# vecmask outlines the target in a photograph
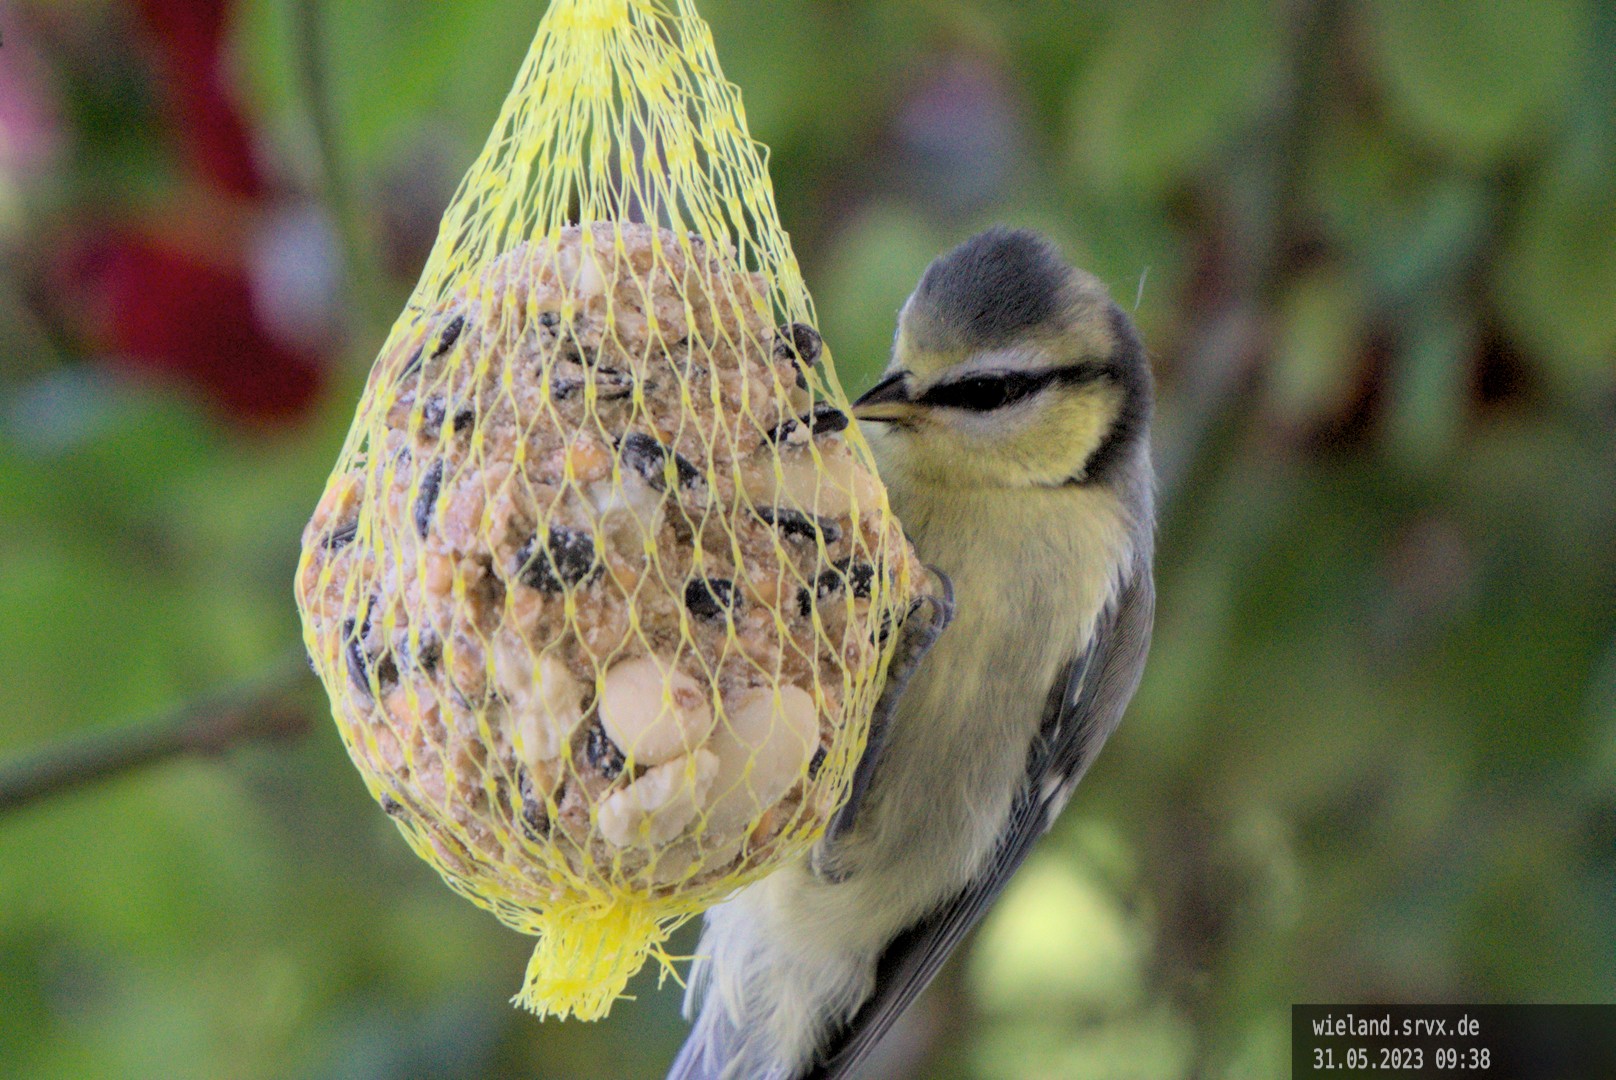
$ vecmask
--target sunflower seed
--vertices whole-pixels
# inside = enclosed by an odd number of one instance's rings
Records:
[[[759,507],[754,511],[760,519],[778,529],[783,535],[811,541],[822,534],[825,545],[837,543],[841,535],[840,527],[831,519],[810,516],[795,510]]]
[[[414,507],[414,520],[419,537],[425,541],[439,494],[444,470],[444,460],[439,458],[433,464],[421,480],[419,491]]]
[[[737,613],[742,602],[733,581],[727,579],[698,577],[689,581],[685,589],[684,598],[687,609],[698,618],[722,621],[728,613]]]
[[[587,762],[598,771],[608,781],[616,779],[622,772],[625,764],[625,758],[622,752],[611,739],[598,719],[588,730],[585,751]]]
[[[357,520],[339,527],[326,535],[322,541],[322,546],[329,550],[337,550],[352,542],[355,538],[357,533]]]
[[[586,530],[560,525],[551,525],[544,548],[540,549],[537,533],[525,543],[517,553],[517,577],[525,585],[546,592],[558,592],[569,586],[584,582],[598,575],[600,568],[596,558],[593,535]]]
[[[674,463],[677,485],[689,489],[702,479],[702,474],[693,464],[652,437],[642,433],[631,433],[624,436],[619,446],[619,453],[623,464],[638,474],[653,488],[660,491],[666,489],[665,461],[671,452]]]
[[[448,324],[443,331],[438,345],[431,355],[432,360],[442,356],[452,348],[461,334],[466,322],[464,315],[456,315]]]

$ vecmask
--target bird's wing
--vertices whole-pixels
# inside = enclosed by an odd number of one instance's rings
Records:
[[[878,965],[875,992],[848,1024],[837,1032],[803,1080],[842,1080],[850,1076],[884,1034],[938,972],[946,958],[988,910],[1038,838],[1049,829],[1101,745],[1119,721],[1140,680],[1149,644],[1154,612],[1154,586],[1148,563],[1135,566],[1134,576],[1101,618],[1087,652],[1074,660],[1053,687],[1043,729],[1029,755],[1027,776],[993,855],[978,877],[951,901],[901,934],[888,946]]]
[[[816,845],[810,857],[812,871],[821,881],[836,882],[845,879],[845,869],[838,864],[840,842],[854,827],[882,758],[888,726],[905,689],[921,662],[952,619],[954,612],[954,593],[952,583],[946,574],[934,567],[927,567],[935,580],[936,591],[920,595],[911,605],[903,622],[881,694],[873,709],[865,748],[853,775],[847,800],[832,818],[821,841]],[[921,608],[928,608],[928,614],[922,615]]]

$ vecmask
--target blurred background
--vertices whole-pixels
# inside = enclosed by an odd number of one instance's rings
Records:
[[[1154,355],[1162,395],[1157,441],[1163,493],[1157,641],[1139,698],[1057,829],[895,1040],[877,1075],[997,1080],[1284,1077],[1291,1002],[1616,1001],[1616,6],[1591,0],[1126,3],[1061,0],[701,0],[756,136],[773,147],[772,174],[844,385],[857,394],[884,364],[896,310],[929,258],[987,223],[1043,228],[1133,312]],[[678,987],[644,976],[604,1024],[541,1023],[510,1007],[531,943],[445,889],[364,792],[298,650],[291,584],[299,534],[334,459],[371,359],[420,270],[442,209],[485,136],[543,9],[541,0],[0,0],[0,816],[0,1073],[27,1078],[655,1078],[682,1037]],[[223,692],[232,707],[170,711]]]

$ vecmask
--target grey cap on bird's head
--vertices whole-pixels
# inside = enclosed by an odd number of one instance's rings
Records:
[[[935,353],[998,348],[1037,333],[1069,309],[1075,285],[1072,270],[1050,242],[1033,232],[999,226],[976,235],[930,263],[903,312],[903,328],[917,347]]]
[[[898,332],[900,350],[918,373],[954,365],[970,354],[1060,341],[1059,349],[1075,349],[1091,359],[1111,358],[1131,392],[1149,394],[1143,354],[1129,318],[1112,300],[1104,284],[1092,274],[1068,264],[1054,243],[1030,230],[997,226],[971,237],[932,262],[900,313]]]

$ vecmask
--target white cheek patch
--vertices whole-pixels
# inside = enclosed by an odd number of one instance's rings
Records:
[[[1015,403],[992,411],[980,412],[958,409],[943,409],[935,410],[949,427],[962,436],[971,439],[1001,443],[1015,440],[1038,425],[1039,418],[1045,411],[1047,390]]]
[[[1060,361],[1039,347],[1027,345],[977,353],[950,373],[950,378],[961,379],[984,373],[1020,372],[1032,372],[1046,370]]]

